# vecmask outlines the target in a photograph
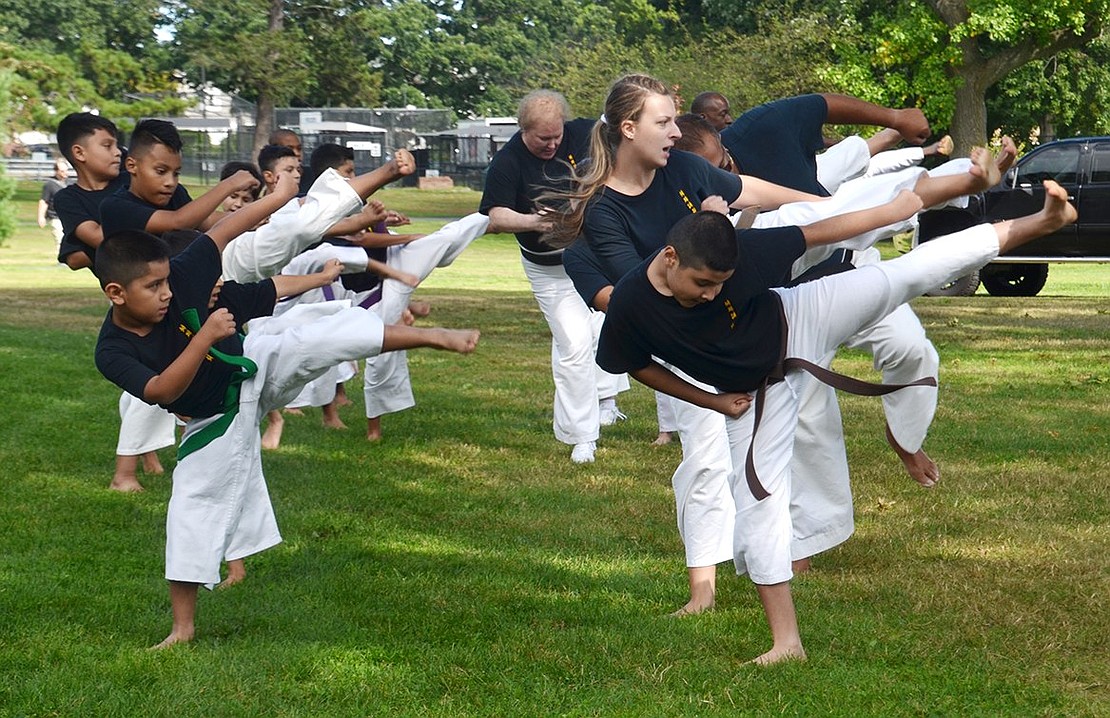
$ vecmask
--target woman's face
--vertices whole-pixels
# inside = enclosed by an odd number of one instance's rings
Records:
[[[639,119],[635,121],[628,120],[622,123],[623,145],[633,148],[635,157],[646,166],[657,168],[665,166],[669,158],[669,153],[674,144],[682,135],[675,121],[676,112],[672,98],[666,95],[652,94],[646,98]]]

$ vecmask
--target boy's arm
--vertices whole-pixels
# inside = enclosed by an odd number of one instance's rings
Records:
[[[143,398],[147,403],[165,405],[179,399],[194,379],[199,368],[214,344],[236,332],[236,325],[233,315],[225,308],[214,310],[201,328],[190,340],[186,347],[163,372],[151,378],[144,389]]]
[[[843,241],[881,227],[906,219],[922,209],[923,204],[920,197],[910,190],[902,190],[891,202],[870,208],[838,215],[801,227],[807,249]]]
[[[294,197],[298,189],[297,183],[291,174],[284,173],[280,175],[275,190],[260,199],[246,205],[237,211],[226,215],[206,233],[215,243],[221,253],[231,240],[254,227]]]
[[[354,234],[363,231],[384,220],[387,216],[383,204],[376,200],[371,200],[365,204],[360,212],[340,220],[333,225],[325,232],[325,236],[336,237]]]
[[[204,230],[208,229],[206,221],[229,195],[235,192],[255,187],[258,183],[251,173],[245,170],[239,170],[235,174],[220,182],[202,195],[176,210],[157,210],[150,216],[145,230],[153,234],[160,234],[170,230],[198,228]]]
[[[892,128],[899,131],[905,141],[911,144],[919,145],[925,142],[930,134],[929,123],[920,109],[914,108],[895,109],[883,107],[851,96],[836,94],[822,94],[828,108],[826,124],[861,124]]]
[[[401,271],[382,262],[372,259],[368,259],[367,264],[367,271],[374,273],[383,278],[393,279],[414,288],[418,286],[420,281],[419,277],[410,273]]]
[[[311,290],[329,285],[337,280],[343,269],[343,263],[334,258],[326,261],[319,272],[303,275],[277,275],[271,278],[278,298],[296,296]]]
[[[382,187],[404,176],[412,174],[415,170],[415,161],[411,153],[404,149],[398,149],[391,160],[377,169],[351,179],[350,184],[359,196],[365,199]]]
[[[653,362],[641,369],[628,372],[632,377],[651,388],[695,405],[718,412],[736,419],[747,410],[751,403],[751,395],[739,393],[727,393],[717,394],[705,391],[685,381],[658,363]]]
[[[397,234],[370,232],[359,232],[352,236],[345,237],[348,241],[357,246],[365,248],[384,248],[397,245],[403,245],[422,238],[427,235],[421,234]]]

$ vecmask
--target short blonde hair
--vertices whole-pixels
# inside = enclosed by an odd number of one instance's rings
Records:
[[[556,117],[560,122],[564,122],[570,117],[570,109],[569,104],[563,95],[553,90],[540,89],[530,92],[522,99],[518,107],[518,124],[522,130],[529,130],[542,120]]]

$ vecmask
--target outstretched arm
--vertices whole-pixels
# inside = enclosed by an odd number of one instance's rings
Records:
[[[298,189],[296,181],[290,173],[281,173],[273,191],[262,198],[246,205],[237,211],[226,215],[210,229],[206,233],[216,244],[221,253],[230,241],[259,224],[296,195]]]
[[[738,209],[742,209],[749,206],[758,205],[765,210],[776,209],[783,204],[797,202],[822,201],[826,198],[779,185],[753,176],[741,175],[742,189],[740,196],[728,206]]]
[[[551,230],[555,221],[550,217],[540,213],[534,213],[526,214],[518,212],[508,207],[497,206],[489,209],[490,224],[488,232],[493,233],[512,233],[533,232],[544,233]]]
[[[339,260],[334,258],[326,261],[320,271],[311,274],[301,275],[277,275],[271,278],[275,287],[277,298],[296,296],[311,290],[332,284],[341,275],[344,265]]]
[[[695,405],[718,412],[736,419],[747,410],[752,402],[749,394],[729,393],[715,394],[701,389],[687,382],[659,364],[653,362],[642,369],[629,372],[632,377],[651,388]]]
[[[922,145],[931,134],[928,122],[921,110],[915,108],[895,109],[883,107],[851,96],[836,94],[821,94],[827,104],[828,110],[826,124],[858,124],[892,128],[898,131],[906,142],[916,145]]]
[[[177,210],[159,210],[153,213],[147,223],[146,230],[153,234],[160,234],[172,230],[197,228],[207,230],[206,221],[230,194],[255,187],[258,183],[252,174],[244,169],[239,171],[220,182],[202,195]]]
[[[404,176],[412,174],[415,170],[415,161],[411,153],[404,149],[398,149],[390,161],[378,168],[350,180],[351,187],[364,199],[380,188]]]

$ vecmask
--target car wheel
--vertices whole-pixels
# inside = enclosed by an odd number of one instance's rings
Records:
[[[970,296],[974,295],[978,288],[980,283],[979,272],[972,272],[951,282],[926,292],[926,296],[937,297],[955,297]]]
[[[1049,269],[1047,264],[995,264],[986,266],[980,270],[980,276],[983,286],[991,295],[1011,297],[1018,296],[1035,296],[1045,285]]]

